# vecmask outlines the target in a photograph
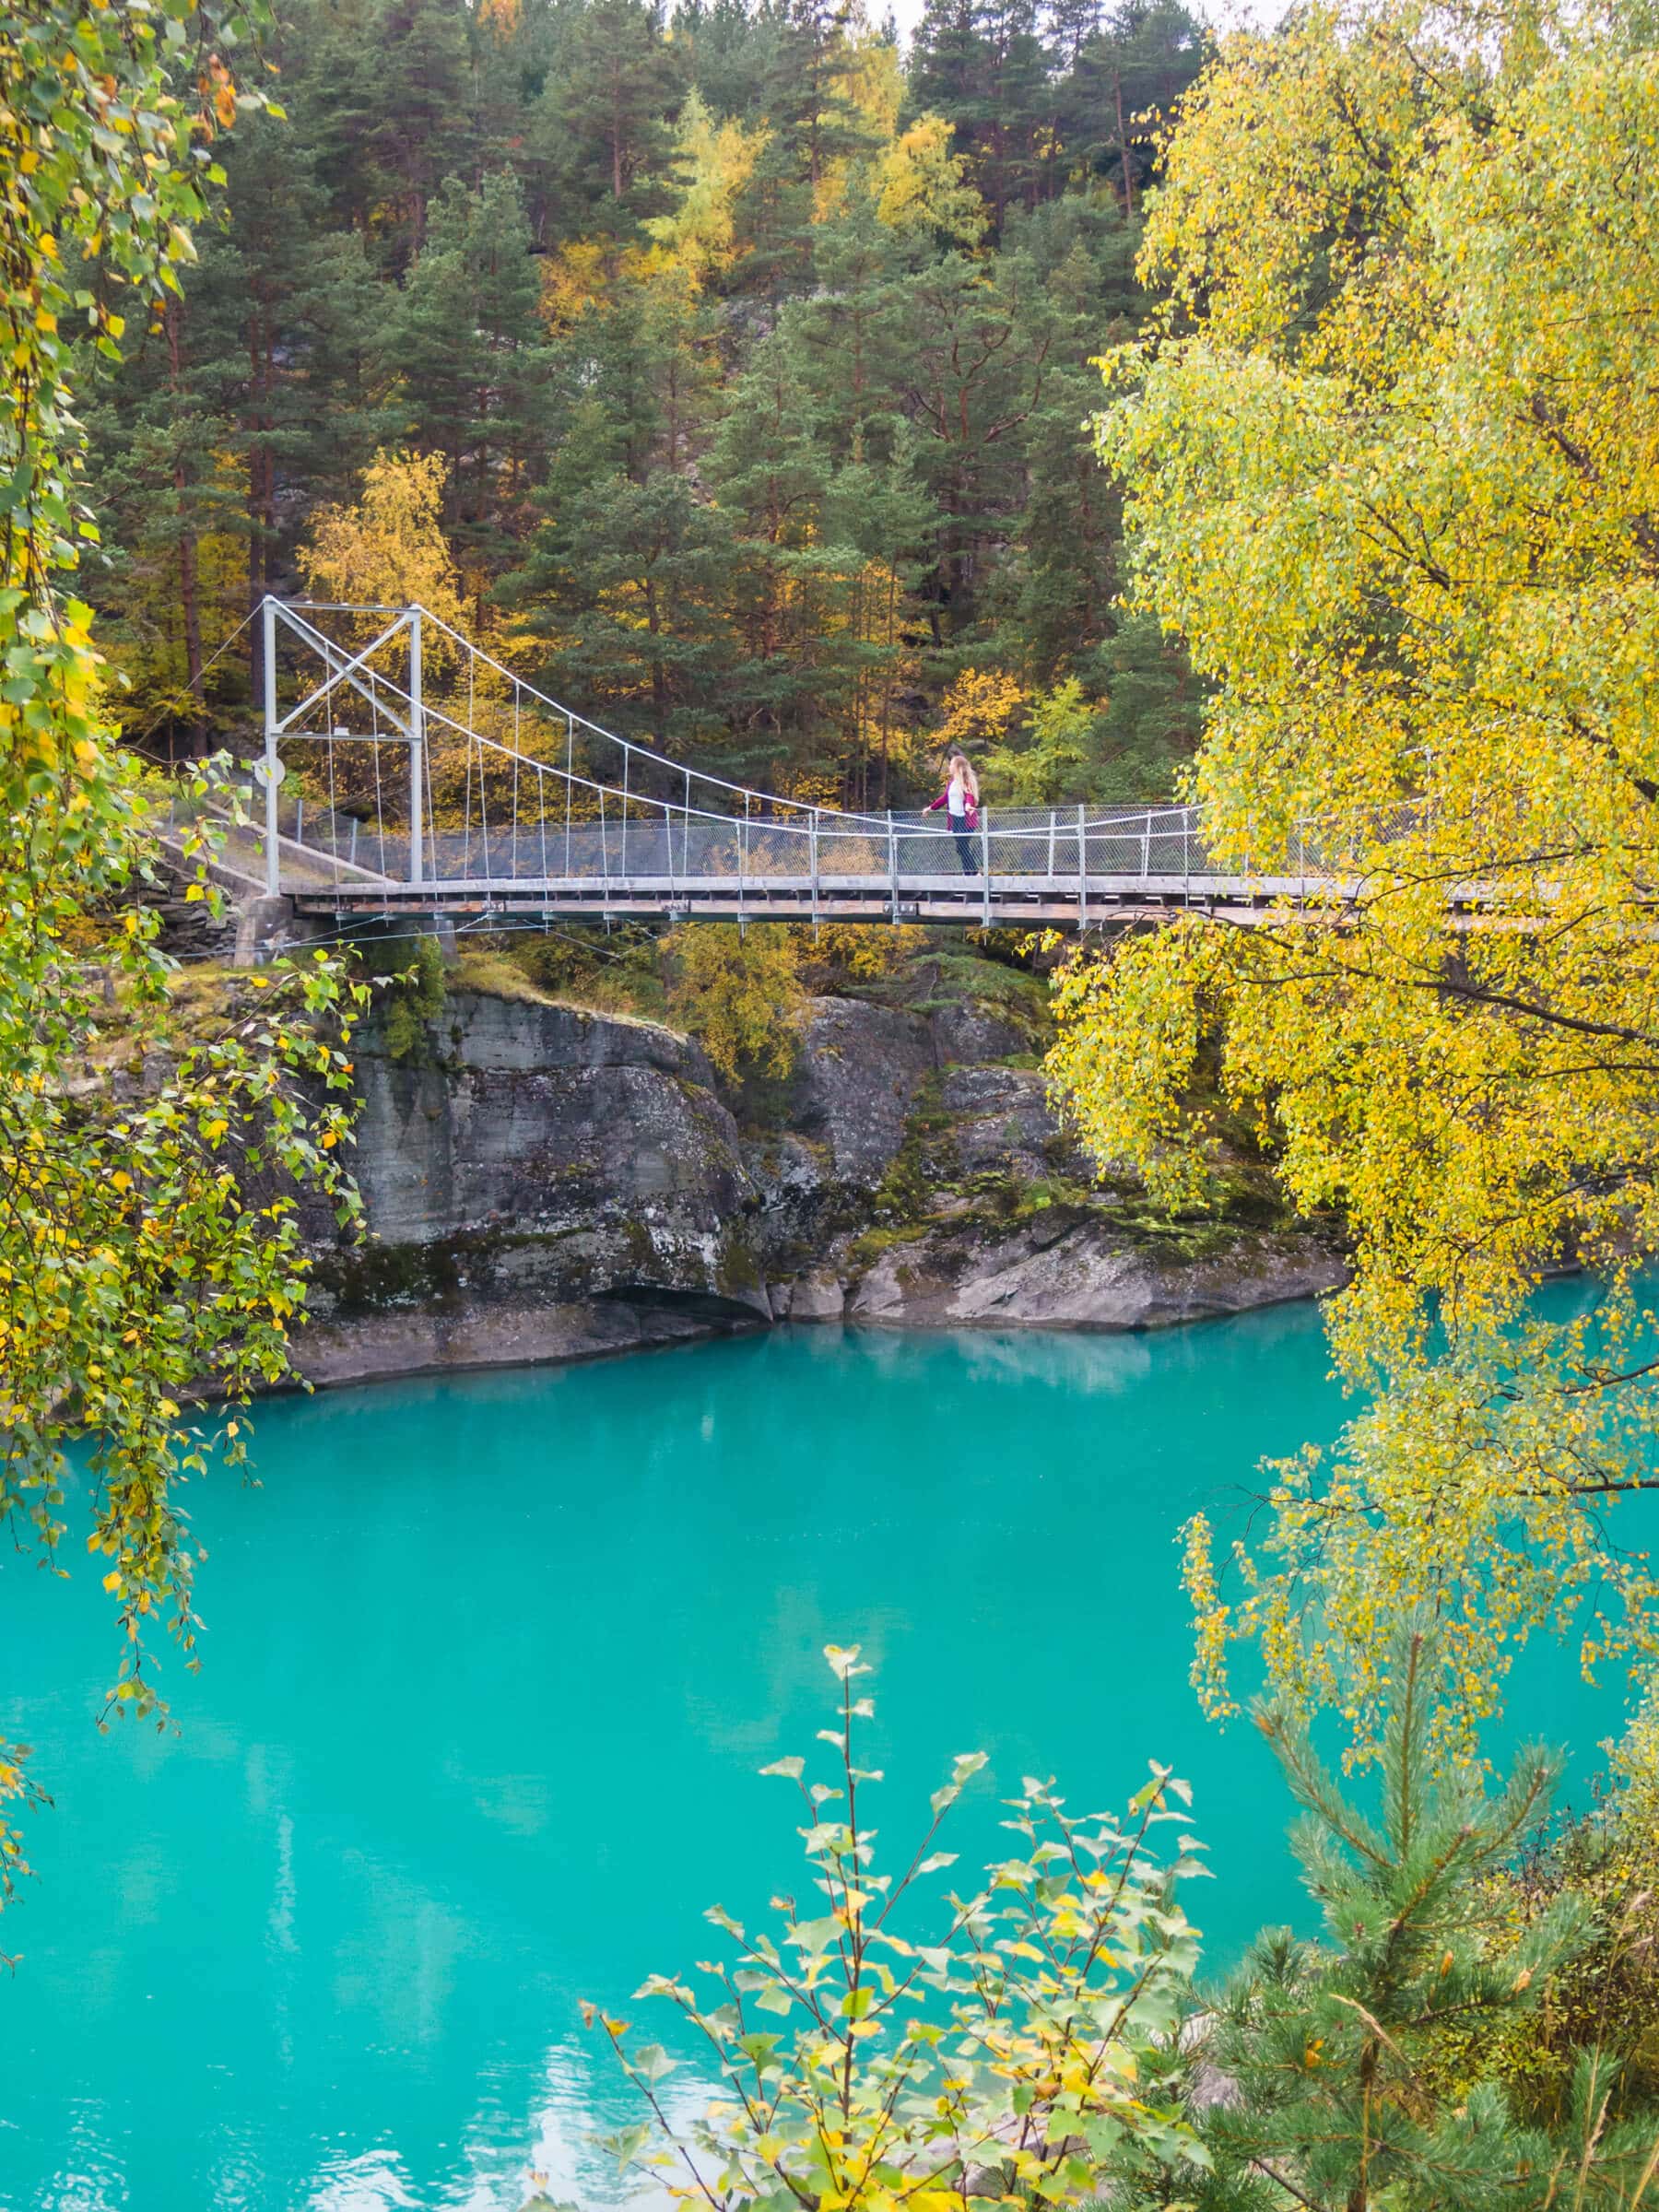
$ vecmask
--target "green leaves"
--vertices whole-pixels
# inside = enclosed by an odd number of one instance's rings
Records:
[[[957,1756],[950,1781],[933,1794],[930,1802],[936,1820],[957,1800],[966,1782],[982,1770],[987,1762],[987,1756],[982,1753]]]
[[[87,606],[65,583],[91,531],[72,503],[83,441],[71,410],[82,361],[71,327],[114,354],[129,321],[112,304],[129,293],[141,312],[165,298],[204,206],[195,155],[220,126],[235,88],[220,59],[207,62],[197,112],[178,96],[147,9],[48,0],[9,19],[0,48],[0,135],[6,147],[0,206],[0,319],[9,378],[0,418],[0,1512],[55,1556],[65,1440],[87,1443],[95,1504],[88,1544],[116,1607],[121,1653],[110,1710],[159,1717],[146,1640],[161,1622],[192,1665],[194,1553],[178,1492],[215,1459],[243,1460],[249,1428],[233,1408],[288,1372],[288,1327],[302,1306],[306,1271],[294,1194],[312,1184],[351,1218],[354,1201],[336,1161],[349,1118],[329,1093],[346,1089],[354,995],[330,961],[230,985],[199,1027],[182,1017],[146,898],[155,879],[142,776],[104,720],[103,677]],[[239,16],[213,0],[190,14],[205,54],[235,43]],[[0,1800],[21,1794],[18,1763],[0,1754]],[[0,1835],[0,1895],[19,1861]],[[88,262],[100,271],[96,289],[76,279]],[[186,1418],[204,1400],[220,1412]]]
[[[834,1747],[838,1783],[805,1785],[811,1802],[845,1795],[846,1820],[799,1829],[814,1888],[830,1910],[805,1919],[781,1896],[781,1940],[745,1929],[719,1907],[708,1915],[736,1945],[733,1964],[699,1966],[717,2002],[668,1977],[653,1977],[641,1994],[665,1997],[713,2054],[726,2088],[720,2102],[680,2137],[652,2090],[665,2069],[659,2045],[629,2052],[625,2023],[601,2023],[649,2099],[657,2133],[701,2173],[719,2176],[714,2206],[813,2205],[863,2212],[959,2212],[971,2173],[994,2171],[999,2191],[1039,2205],[1076,2206],[1100,2184],[1093,2146],[1175,2164],[1202,2156],[1190,2131],[1146,2094],[1172,2064],[1177,1987],[1197,1956],[1191,1932],[1172,1900],[1171,1878],[1147,1846],[1171,1780],[1159,1768],[1124,1830],[1106,1817],[1071,1819],[1048,1783],[1028,1779],[1020,1825],[1033,1839],[1030,1857],[996,1867],[978,1895],[950,1899],[937,1940],[917,1942],[885,1924],[920,1877],[955,1863],[956,1853],[930,1849],[943,1814],[986,1763],[983,1753],[959,1755],[903,1876],[879,1871],[859,1804],[871,1775],[855,1762],[855,1729],[870,1708],[846,1692],[860,1665],[857,1648],[830,1647],[827,1658],[842,1693],[839,1725],[820,1732]],[[766,1770],[804,1784],[806,1761],[791,1756]],[[748,2026],[750,2011],[786,2024],[773,2034]],[[642,2136],[631,2155],[648,2166]]]
[[[679,2062],[669,2057],[661,2045],[644,2044],[634,2047],[629,2058],[629,2069],[643,2081],[654,2086],[676,2069]]]

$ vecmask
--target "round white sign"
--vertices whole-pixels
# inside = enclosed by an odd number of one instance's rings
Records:
[[[268,788],[273,782],[279,786],[288,773],[285,762],[279,758],[270,766],[263,759],[255,762],[253,772],[255,782],[263,788]]]

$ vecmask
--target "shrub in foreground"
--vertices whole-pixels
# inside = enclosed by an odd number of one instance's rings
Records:
[[[865,1806],[880,1774],[859,1766],[855,1735],[874,1706],[853,1691],[859,1651],[830,1646],[826,1655],[841,1687],[830,1780],[808,1782],[802,1758],[782,1759],[765,1771],[795,1784],[803,1808],[809,1898],[775,1897],[776,1933],[749,1927],[718,1906],[707,1915],[730,1944],[726,1960],[699,1964],[697,1981],[654,1974],[637,1994],[667,2002],[709,2049],[724,2093],[688,2132],[670,2118],[662,2086],[678,2064],[661,2044],[636,2042],[628,2023],[587,2007],[642,2096],[645,2119],[610,2145],[623,2169],[642,2168],[658,2188],[721,2209],[759,2204],[938,2212],[973,2199],[1070,2206],[1088,2197],[1108,2156],[1132,2139],[1137,2158],[1178,2171],[1206,2157],[1170,2092],[1181,1997],[1197,1957],[1197,1943],[1173,1896],[1179,1880],[1204,1871],[1186,1829],[1187,1786],[1156,1765],[1124,1817],[1070,1814],[1051,1783],[1028,1778],[1009,1808],[1016,1853],[988,1868],[982,1887],[945,1897],[924,1930],[922,1887],[957,1857],[934,1847],[941,1824],[985,1755],[962,1755],[931,1801],[931,1820],[913,1853],[893,1871],[879,1866]],[[1153,1853],[1153,1831],[1172,1823],[1173,1856]]]

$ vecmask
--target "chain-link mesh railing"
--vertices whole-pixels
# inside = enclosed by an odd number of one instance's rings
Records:
[[[276,831],[278,885],[312,877],[317,861],[337,885],[423,886],[469,896],[543,887],[676,905],[699,889],[883,896],[892,902],[947,894],[982,903],[1037,891],[1086,912],[1090,895],[1203,898],[1218,891],[1324,898],[1353,876],[1360,853],[1422,830],[1422,805],[1411,800],[1361,819],[1304,823],[1264,853],[1217,861],[1195,807],[982,807],[971,830],[952,828],[942,811],[853,812],[733,783],[601,728],[540,691],[427,611],[273,606],[287,655],[272,675],[288,712],[272,714],[267,753],[279,781],[274,806],[264,790],[250,792],[250,814]],[[344,618],[353,635],[343,641],[320,625],[324,617]]]

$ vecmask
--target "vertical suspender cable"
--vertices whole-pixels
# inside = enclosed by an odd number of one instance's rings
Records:
[[[336,892],[340,878],[338,845],[338,817],[335,807],[336,792],[335,771],[335,741],[332,709],[329,717],[329,732],[327,741],[327,772],[329,823],[329,845]]]
[[[262,603],[262,626],[265,763],[265,868],[267,895],[274,898],[280,893],[280,870],[278,835],[278,770],[275,643],[276,602],[268,593]]]
[[[474,732],[472,742],[477,747],[478,759],[478,787],[480,819],[481,868],[487,885],[492,872],[492,867],[488,841],[487,780],[487,767],[483,740]]]
[[[375,797],[375,814],[379,871],[383,884],[388,878],[385,852],[384,804],[381,764],[381,738],[378,724],[378,703],[371,699],[371,748]]]
[[[424,822],[429,827],[434,818],[431,780],[431,761],[430,747],[425,745],[421,747],[422,762],[421,790],[424,805]],[[434,863],[434,875],[441,873]]]

